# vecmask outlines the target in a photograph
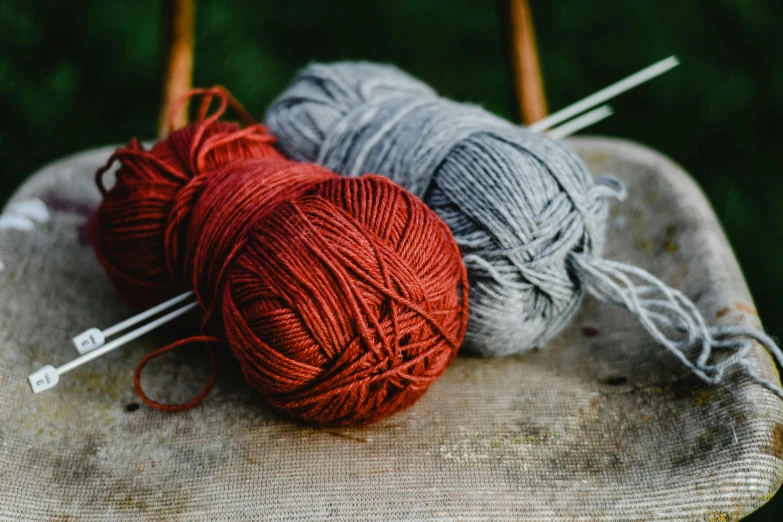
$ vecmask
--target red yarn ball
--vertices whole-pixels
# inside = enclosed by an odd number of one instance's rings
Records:
[[[173,229],[178,223],[176,213],[181,211],[176,205],[181,190],[196,178],[226,164],[244,158],[283,158],[274,147],[275,139],[264,126],[252,123],[243,129],[236,123],[217,120],[230,104],[245,120],[252,120],[224,88],[215,87],[210,89],[195,89],[187,96],[204,95],[198,122],[178,131],[146,150],[134,138],[127,146],[117,150],[106,165],[96,173],[96,182],[104,198],[93,222],[92,233],[95,252],[117,290],[135,307],[148,307],[182,292],[189,285],[174,269],[178,262],[168,256],[179,255],[178,245],[171,244]],[[104,187],[103,177],[115,160],[120,162],[113,188],[107,191]],[[206,111],[215,96],[220,102],[217,111],[207,118]]]
[[[100,259],[113,258],[107,269],[114,282],[144,281],[156,303],[171,293],[166,281],[177,281],[177,289],[193,288],[207,317],[221,318],[218,336],[233,351],[249,384],[261,392],[276,409],[309,422],[346,425],[372,422],[413,404],[446,369],[462,342],[467,322],[467,277],[458,249],[446,225],[418,199],[385,178],[371,175],[345,179],[317,166],[276,159],[241,159],[213,169],[201,169],[182,183],[172,181],[167,169],[123,156],[117,185],[109,191],[97,217],[96,230],[107,231],[106,222],[134,237],[131,250],[108,252],[118,246],[108,235],[95,236]],[[116,285],[125,296],[134,299],[140,294],[122,284]],[[163,406],[147,398],[137,386],[143,401],[155,406]],[[212,340],[201,335],[193,340]]]

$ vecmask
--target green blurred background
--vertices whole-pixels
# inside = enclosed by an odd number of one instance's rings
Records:
[[[781,335],[783,238],[778,225],[783,217],[781,164],[783,119],[783,2],[772,0],[704,0],[687,2],[654,0],[531,0],[549,104],[555,110],[672,53],[680,56],[683,66],[613,102],[617,114],[589,132],[625,137],[649,145],[684,165],[703,187],[722,222],[743,267],[765,325],[772,334]],[[197,0],[195,85],[225,84],[260,119],[270,100],[284,88],[296,69],[313,60],[362,59],[391,62],[432,84],[444,96],[475,102],[511,119],[516,117],[503,2],[450,0],[371,2],[358,0],[312,1],[243,1]],[[87,148],[126,141],[130,136],[154,138],[159,104],[162,62],[161,0],[0,0],[0,204],[33,170],[54,159]],[[747,520],[780,522],[783,511],[781,494]]]

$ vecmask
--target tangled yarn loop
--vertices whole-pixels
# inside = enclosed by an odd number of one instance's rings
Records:
[[[753,378],[783,397],[780,388],[755,374],[744,359],[754,339],[762,343],[783,363],[781,351],[767,335],[749,328],[709,328],[691,301],[641,269],[602,259],[608,197],[624,198],[624,186],[612,177],[593,178],[579,157],[551,139],[510,123],[477,107],[442,99],[429,87],[392,66],[348,62],[310,65],[298,74],[289,87],[268,109],[266,123],[279,140],[279,148],[289,157],[302,161],[314,161],[344,175],[356,175],[369,170],[385,175],[421,197],[446,221],[461,249],[469,274],[471,315],[465,344],[484,355],[505,356],[543,345],[570,322],[586,292],[629,309],[655,338],[704,381],[718,382],[729,365],[743,363]],[[713,349],[734,351],[717,363],[711,362]],[[701,347],[695,362],[685,351],[695,346]]]
[[[201,335],[175,343],[145,357],[136,373],[137,390],[147,404],[166,409],[183,409],[196,405],[214,382],[214,374],[206,390],[185,405],[165,405],[148,398],[140,388],[141,371],[152,357],[192,342],[227,344],[239,362],[247,382],[262,393],[272,406],[296,418],[323,424],[358,424],[372,422],[414,403],[441,374],[456,354],[467,326],[467,276],[458,248],[445,224],[422,202],[387,179],[371,175],[345,179],[319,166],[282,160],[262,126],[241,127],[207,118],[171,135],[169,139],[144,152],[137,144],[114,155],[121,162],[115,186],[107,191],[96,219],[96,249],[112,280],[126,297],[163,299],[166,295],[192,288],[204,313]],[[149,283],[141,292],[133,288],[135,282]],[[229,98],[220,90],[211,94],[224,101]],[[124,252],[113,252],[117,245],[126,245]]]

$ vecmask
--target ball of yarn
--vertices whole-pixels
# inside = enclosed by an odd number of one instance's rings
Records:
[[[116,262],[106,265],[109,275],[124,281],[153,282],[159,290],[166,280],[177,281],[180,289],[193,288],[206,317],[204,324],[233,351],[249,384],[261,392],[272,406],[296,418],[315,423],[348,425],[372,422],[414,403],[443,372],[458,351],[467,325],[467,276],[457,247],[446,225],[419,199],[383,177],[369,175],[344,179],[321,167],[273,158],[238,159],[213,168],[197,168],[188,177],[173,176],[169,168],[145,158],[121,155],[117,179],[97,216],[97,230],[106,230],[105,222],[138,226],[135,249],[109,253],[117,245],[108,234],[96,236],[101,259],[126,257],[121,267]],[[126,296],[135,297],[137,292],[128,288]],[[240,157],[234,149],[225,156]]]
[[[590,257],[601,255],[607,207],[604,196],[617,190],[617,186],[595,182],[585,166],[575,155],[552,140],[511,124],[475,106],[457,103],[438,97],[432,89],[392,66],[361,63],[312,64],[297,75],[289,88],[269,107],[266,122],[286,156],[302,161],[314,161],[346,176],[377,171],[424,199],[447,223],[461,249],[469,273],[471,314],[465,345],[485,355],[507,355],[543,345],[571,320],[585,291],[573,268],[570,254],[577,253]]]
[[[573,317],[585,292],[626,309],[654,339],[706,383],[719,383],[731,366],[742,366],[750,378],[783,399],[781,384],[758,375],[747,357],[756,341],[783,365],[783,350],[760,329],[724,324],[710,326],[695,304],[683,294],[637,266],[601,258],[608,198],[625,196],[622,183],[606,176],[593,179],[582,162],[572,153],[551,140],[496,117],[479,108],[440,98],[427,86],[393,67],[362,63],[340,63],[307,67],[269,109],[267,120],[283,151],[293,158],[318,162],[349,176],[368,170],[388,176],[421,196],[447,222],[461,248],[471,283],[471,317],[466,340],[471,347],[486,355],[505,355],[541,345],[561,330]]]
[[[220,88],[194,90],[189,96],[203,94],[208,106],[213,97],[218,97],[220,105],[212,116],[201,115],[198,122],[175,132],[146,151],[136,139],[115,152],[105,168],[99,170],[95,178],[103,197],[93,222],[92,233],[95,252],[114,285],[131,304],[138,307],[149,307],[184,290],[188,284],[174,268],[178,261],[169,257],[179,255],[179,245],[172,244],[173,230],[180,218],[171,213],[181,214],[183,209],[177,206],[178,194],[195,178],[225,164],[244,158],[283,158],[274,146],[275,140],[262,125],[252,124],[242,128],[236,123],[217,120],[229,106],[229,94]],[[112,191],[105,189],[103,179],[109,166],[119,159],[120,165]]]

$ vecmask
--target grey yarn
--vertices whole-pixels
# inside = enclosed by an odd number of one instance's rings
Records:
[[[702,379],[716,383],[731,364],[744,364],[753,378],[783,397],[781,389],[755,374],[743,359],[751,347],[750,337],[762,343],[783,363],[783,353],[764,332],[742,328],[709,328],[691,300],[639,268],[602,259],[608,197],[624,198],[624,186],[612,177],[593,178],[578,156],[550,139],[510,123],[477,107],[440,98],[431,88],[392,66],[348,62],[311,65],[299,73],[289,88],[270,106],[265,123],[278,138],[280,150],[293,159],[318,163],[344,175],[359,175],[370,172],[385,175],[420,197],[446,221],[460,247],[470,278],[470,317],[465,346],[484,355],[505,356],[543,345],[566,325],[577,311],[585,291],[629,309],[656,339]],[[710,360],[713,349],[730,350],[734,353],[713,364]],[[689,360],[686,348],[700,347],[696,361]]]

